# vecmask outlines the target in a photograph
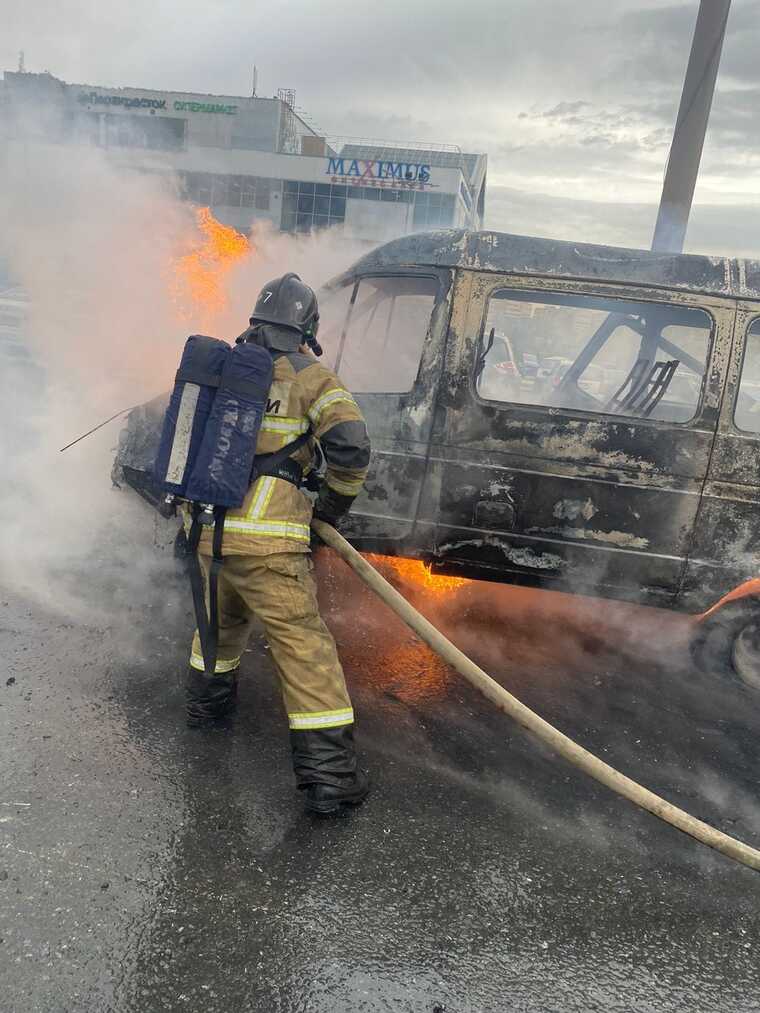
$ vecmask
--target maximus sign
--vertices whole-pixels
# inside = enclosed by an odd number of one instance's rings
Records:
[[[431,186],[431,165],[379,160],[362,160],[337,157],[328,158],[326,174],[332,177],[332,182],[342,182],[363,186],[390,186],[401,188],[423,189]]]

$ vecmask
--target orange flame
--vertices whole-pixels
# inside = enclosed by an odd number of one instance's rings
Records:
[[[367,558],[371,563],[394,570],[399,578],[428,592],[437,595],[442,595],[458,590],[471,582],[466,579],[452,576],[433,574],[430,565],[421,561],[407,558],[368,554]]]
[[[173,262],[172,294],[177,307],[179,317],[183,320],[201,321],[206,325],[225,309],[228,301],[225,285],[228,274],[235,264],[251,250],[249,240],[233,228],[224,225],[215,219],[208,207],[195,209],[196,221],[200,236],[189,251]]]

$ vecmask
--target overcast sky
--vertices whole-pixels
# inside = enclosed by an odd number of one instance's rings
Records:
[[[412,5],[406,0],[386,0],[381,4],[327,4],[320,0],[259,4],[234,0],[113,3],[103,0],[0,0],[0,66],[14,70],[23,48],[28,70],[44,70],[71,82],[249,95],[254,63],[259,69],[259,94],[272,95],[279,86],[293,88],[310,121],[330,134],[452,143],[490,156],[486,225],[509,231],[639,246],[648,246],[698,6],[697,0],[449,0]],[[760,255],[760,0],[734,0],[687,246],[692,251]]]

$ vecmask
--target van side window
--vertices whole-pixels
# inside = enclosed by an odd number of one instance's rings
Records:
[[[746,336],[742,368],[734,418],[737,428],[753,433],[760,433],[760,319],[756,319],[750,326]]]
[[[695,417],[699,405],[709,353],[712,322],[708,313],[694,308],[593,297],[499,289],[492,293],[487,309],[476,367],[477,395],[486,400],[558,408],[683,423]]]
[[[411,390],[418,373],[424,343],[428,332],[438,287],[437,279],[423,277],[366,277],[360,278],[337,360],[336,368],[342,380],[350,390],[359,393],[403,393]]]

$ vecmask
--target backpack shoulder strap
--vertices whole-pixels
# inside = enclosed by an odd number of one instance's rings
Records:
[[[310,429],[285,446],[272,453],[256,455],[251,475],[251,481],[255,480],[265,469],[270,470],[281,465],[312,438],[312,433]]]

